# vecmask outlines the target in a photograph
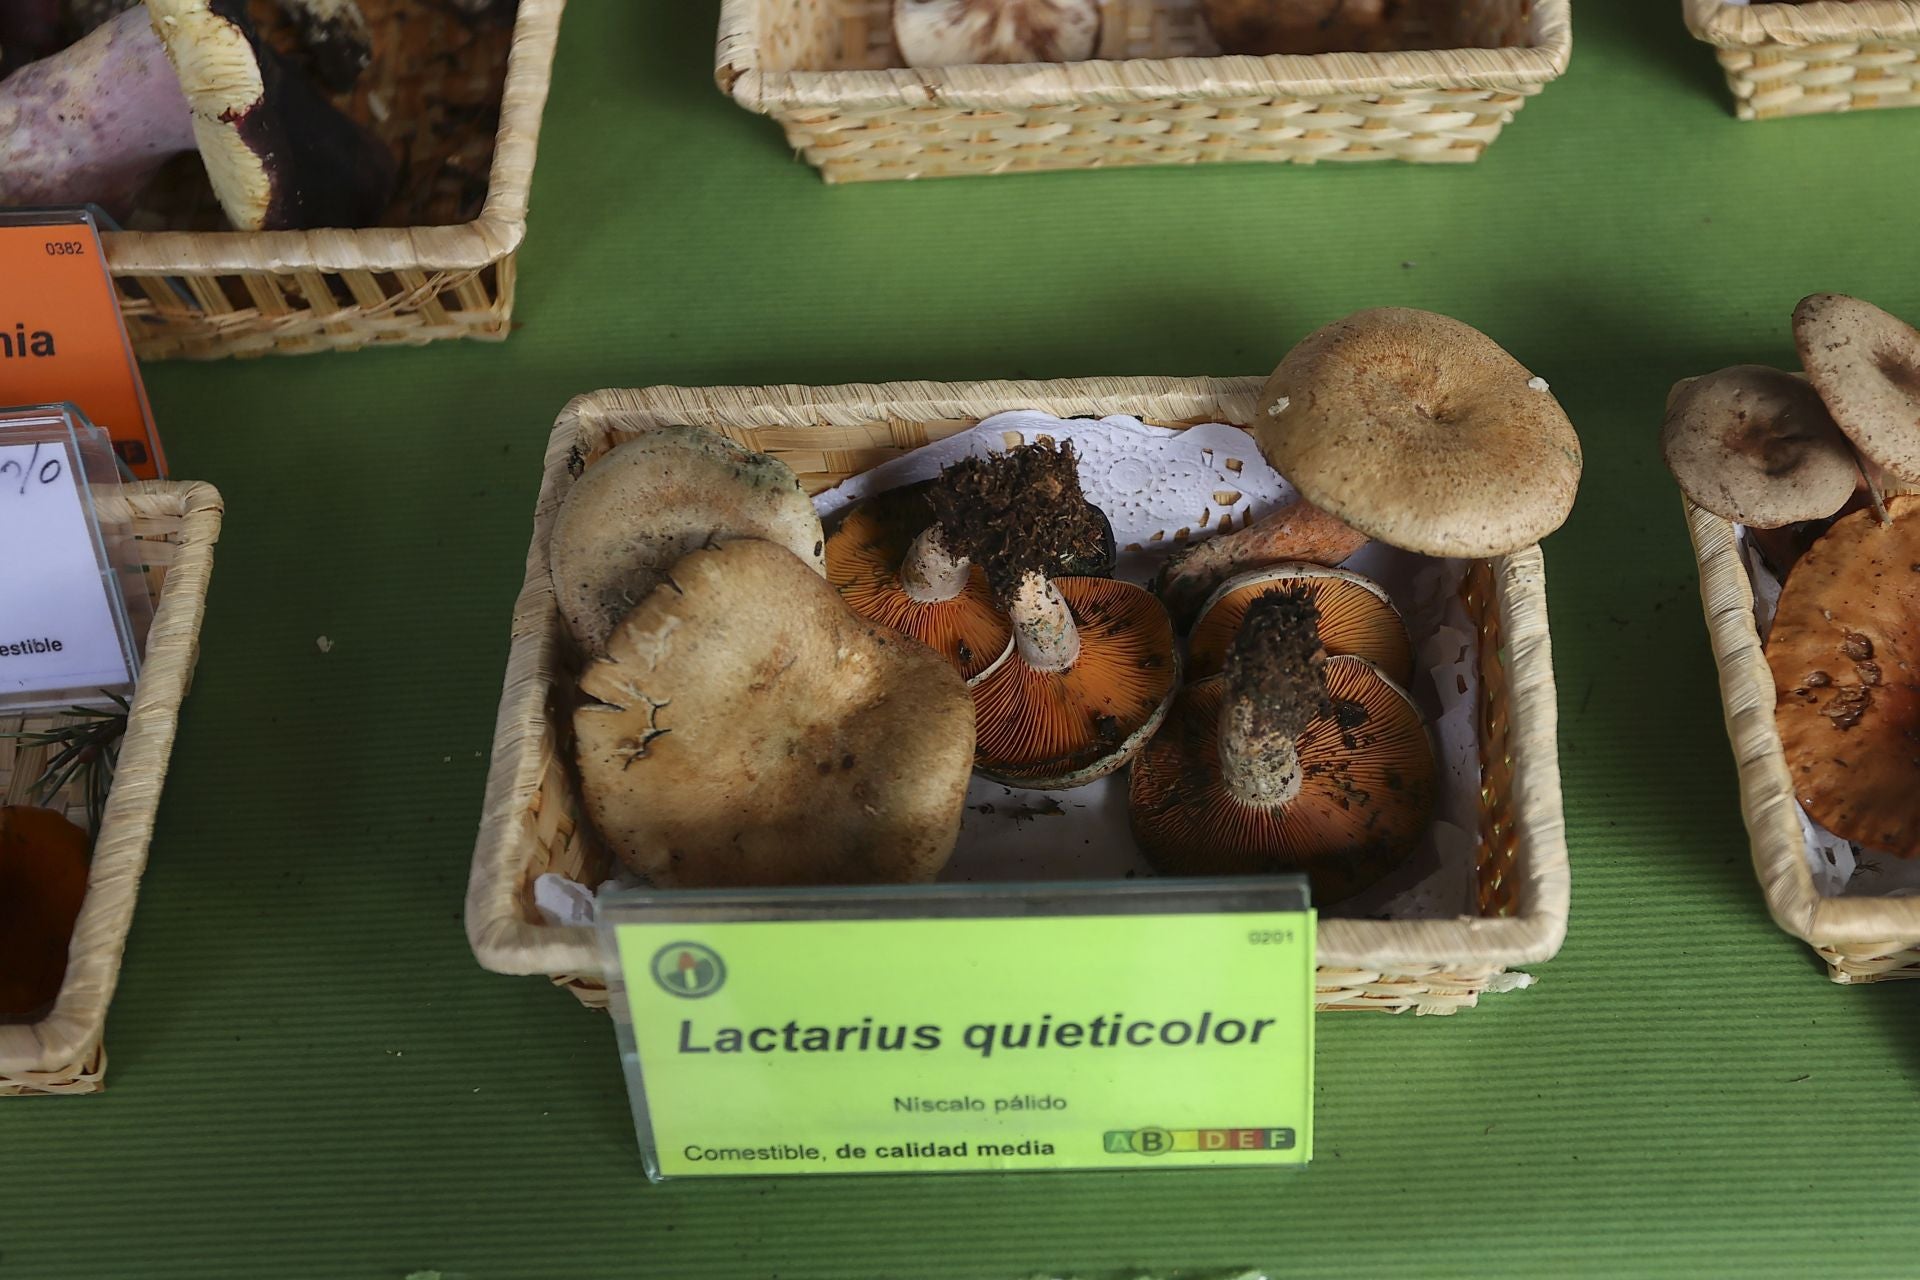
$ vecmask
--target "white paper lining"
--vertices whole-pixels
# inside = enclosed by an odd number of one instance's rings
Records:
[[[816,508],[826,520],[867,496],[933,477],[958,457],[984,455],[1041,438],[1074,440],[1086,496],[1109,515],[1121,553],[1115,576],[1143,584],[1181,543],[1245,525],[1295,497],[1292,488],[1265,462],[1250,435],[1229,425],[1209,424],[1178,431],[1145,425],[1136,419],[1063,420],[1029,410],[997,415],[966,431],[876,467],[815,498]],[[1342,908],[1341,914],[1383,918],[1450,918],[1472,914],[1474,870],[1478,845],[1480,774],[1475,716],[1478,688],[1474,627],[1459,596],[1466,562],[1422,557],[1374,542],[1345,562],[1345,567],[1380,582],[1401,612],[1416,646],[1416,674],[1409,692],[1433,728],[1439,767],[1436,817],[1421,847],[1401,873]],[[1129,878],[1154,875],[1130,837],[1124,771],[1086,786],[1053,792],[1019,789],[977,778],[969,785],[962,830],[942,880],[956,883]],[[594,894],[571,880],[549,873],[534,882],[535,904],[552,924],[591,924]],[[632,887],[640,882],[622,876],[598,888]]]
[[[1920,859],[1911,860],[1856,845],[1826,830],[1811,819],[1797,803],[1794,808],[1802,829],[1806,859],[1817,891],[1824,896],[1874,896],[1893,897],[1920,894]],[[1756,627],[1763,642],[1768,638],[1783,584],[1751,545],[1744,526],[1735,525],[1737,541],[1755,598]]]

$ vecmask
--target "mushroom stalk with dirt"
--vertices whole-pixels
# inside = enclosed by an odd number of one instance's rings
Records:
[[[1012,619],[1014,648],[974,683],[978,773],[1005,783],[1045,789],[1066,788],[1094,780],[1118,769],[1138,750],[1164,713],[1177,681],[1178,661],[1170,619],[1156,598],[1137,586],[1105,578],[1054,575],[1055,566],[1111,538],[1104,519],[1084,501],[1071,444],[1028,444],[987,459],[967,458],[949,468],[932,492],[937,520],[969,558],[983,567],[996,597]]]
[[[883,492],[856,505],[842,516],[826,538],[826,573],[855,612],[929,645],[948,659],[971,681],[1000,659],[1014,638],[1012,624],[990,590],[985,573],[957,547],[956,538],[935,516],[931,501],[932,481]],[[1067,541],[1053,572],[1073,576],[1106,576],[1112,572],[1117,552],[1109,520],[1082,497],[1085,519],[1097,535]]]
[[[1238,575],[1223,583],[1207,602],[1188,637],[1186,675],[1193,680],[1219,673],[1251,607],[1275,591],[1300,591],[1316,612],[1319,639],[1329,655],[1362,657],[1380,668],[1389,678],[1404,686],[1413,676],[1413,646],[1405,624],[1384,588],[1375,582],[1351,571],[1308,563],[1286,563]]]
[[[1129,810],[1132,827],[1143,852],[1163,874],[1240,875],[1300,872],[1309,875],[1317,902],[1333,905],[1375,884],[1405,862],[1432,820],[1436,765],[1426,726],[1410,698],[1369,661],[1349,656],[1329,657],[1320,639],[1317,611],[1304,587],[1266,591],[1249,606],[1221,673],[1189,684],[1129,773]]]

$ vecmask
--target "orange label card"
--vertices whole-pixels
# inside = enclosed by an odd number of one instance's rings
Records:
[[[61,212],[0,221],[0,407],[70,402],[111,435],[116,451],[136,477],[151,479],[165,475],[165,461],[95,226],[87,215]]]

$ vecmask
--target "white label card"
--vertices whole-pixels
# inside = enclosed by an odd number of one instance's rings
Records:
[[[95,538],[67,450],[54,442],[0,445],[0,697],[45,691],[109,689],[129,684],[132,679],[96,551]]]

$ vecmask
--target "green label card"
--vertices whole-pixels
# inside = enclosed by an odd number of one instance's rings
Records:
[[[623,1036],[649,1168],[660,1176],[1305,1164],[1311,1155],[1314,916],[1309,910],[1152,912],[1122,914],[959,918],[652,919],[612,925],[624,987]]]

